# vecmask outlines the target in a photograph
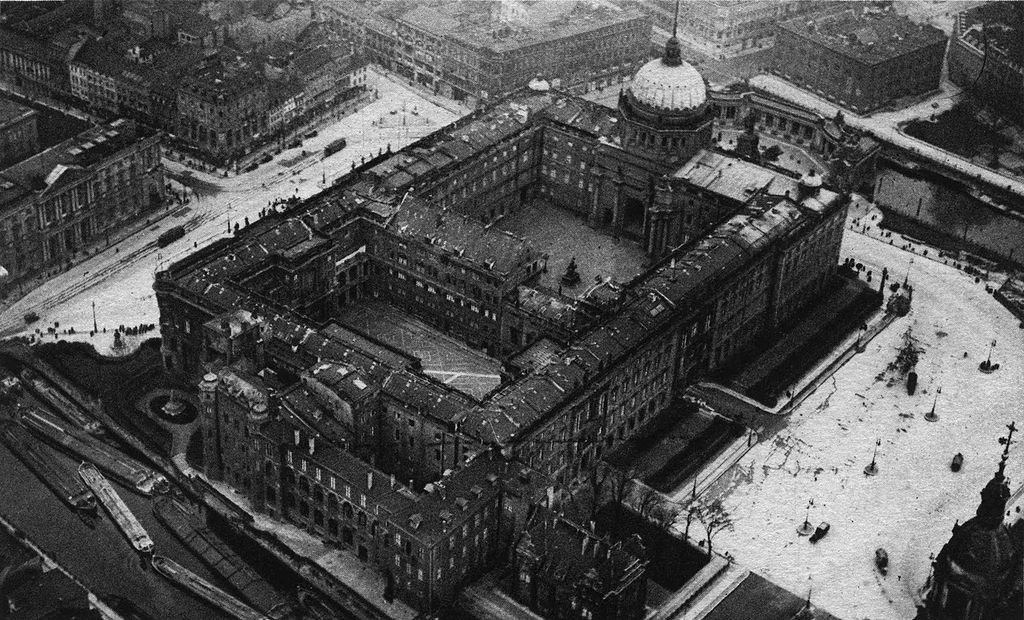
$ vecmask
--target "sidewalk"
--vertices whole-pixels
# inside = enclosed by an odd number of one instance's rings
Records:
[[[83,247],[74,257],[65,263],[48,267],[25,280],[11,282],[6,285],[12,288],[7,297],[0,298],[0,315],[18,301],[51,278],[53,274],[62,273],[91,259],[113,248],[133,235],[189,208],[189,202],[182,204],[171,204],[146,214],[144,219],[137,219],[127,223],[111,232],[109,238]],[[17,293],[12,289],[15,285],[19,286]]]

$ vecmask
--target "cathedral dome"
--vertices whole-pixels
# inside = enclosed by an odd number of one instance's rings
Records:
[[[678,41],[673,38],[667,43],[665,56],[648,62],[635,75],[628,89],[635,101],[650,108],[672,112],[676,111],[681,112],[697,110],[707,102],[706,86],[702,76],[693,66],[681,59],[678,49]]]
[[[1016,565],[1020,551],[1014,543],[1010,530],[1007,526],[1000,524],[996,527],[990,527],[976,516],[955,529],[953,535],[940,555],[948,561],[951,569],[959,578],[975,583],[977,587],[984,588],[1002,584]]]

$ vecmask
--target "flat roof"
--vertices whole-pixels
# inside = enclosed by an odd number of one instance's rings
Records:
[[[875,14],[857,14],[856,9],[847,9],[835,14],[803,16],[780,23],[779,27],[822,46],[865,64],[876,64],[932,45],[945,44],[947,35],[932,25],[914,23],[904,16],[891,11]]]

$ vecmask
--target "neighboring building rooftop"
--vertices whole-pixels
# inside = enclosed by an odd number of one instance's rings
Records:
[[[540,258],[525,240],[495,227],[489,227],[476,220],[456,212],[442,209],[428,202],[412,198],[403,202],[387,229],[395,234],[419,241],[429,239],[429,243],[444,252],[455,255],[464,260],[501,275],[511,274],[519,266]]]
[[[36,113],[33,109],[10,100],[4,98],[0,98],[0,127],[19,121]]]
[[[907,17],[891,12],[859,15],[856,9],[848,9],[838,13],[819,16],[803,16],[781,23],[779,27],[864,64],[875,64],[886,61],[928,46],[944,43],[947,36],[935,26],[914,24]]]
[[[577,0],[563,0],[528,3],[465,1],[456,2],[436,1],[417,6],[401,15],[400,20],[440,37],[451,38],[471,46],[501,52],[563,38],[634,19],[644,19],[639,11],[618,9],[609,4],[597,5]]]
[[[71,181],[80,176],[89,167],[111,156],[141,139],[153,135],[152,131],[127,120],[119,119],[109,124],[89,129],[79,135],[31,157],[0,172],[0,210],[26,195],[36,191],[43,191]]]

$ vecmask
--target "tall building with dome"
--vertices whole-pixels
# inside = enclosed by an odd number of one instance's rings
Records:
[[[1008,436],[1000,440],[1005,444],[997,472],[981,492],[981,502],[974,517],[963,523],[954,526],[952,536],[935,559],[930,586],[918,620],[1018,620],[1024,616],[1024,600],[1021,595],[1024,584],[1024,523],[1018,513],[1012,524],[1008,524],[1006,511],[1010,493],[1004,471],[1015,427],[1011,422]]]
[[[709,103],[706,83],[700,73],[691,65],[682,59],[680,43],[675,32],[666,45],[664,55],[645,64],[636,74],[626,90],[620,93],[618,106],[621,117],[622,145],[626,151],[672,164],[685,162],[711,143],[712,127],[714,114]]]

